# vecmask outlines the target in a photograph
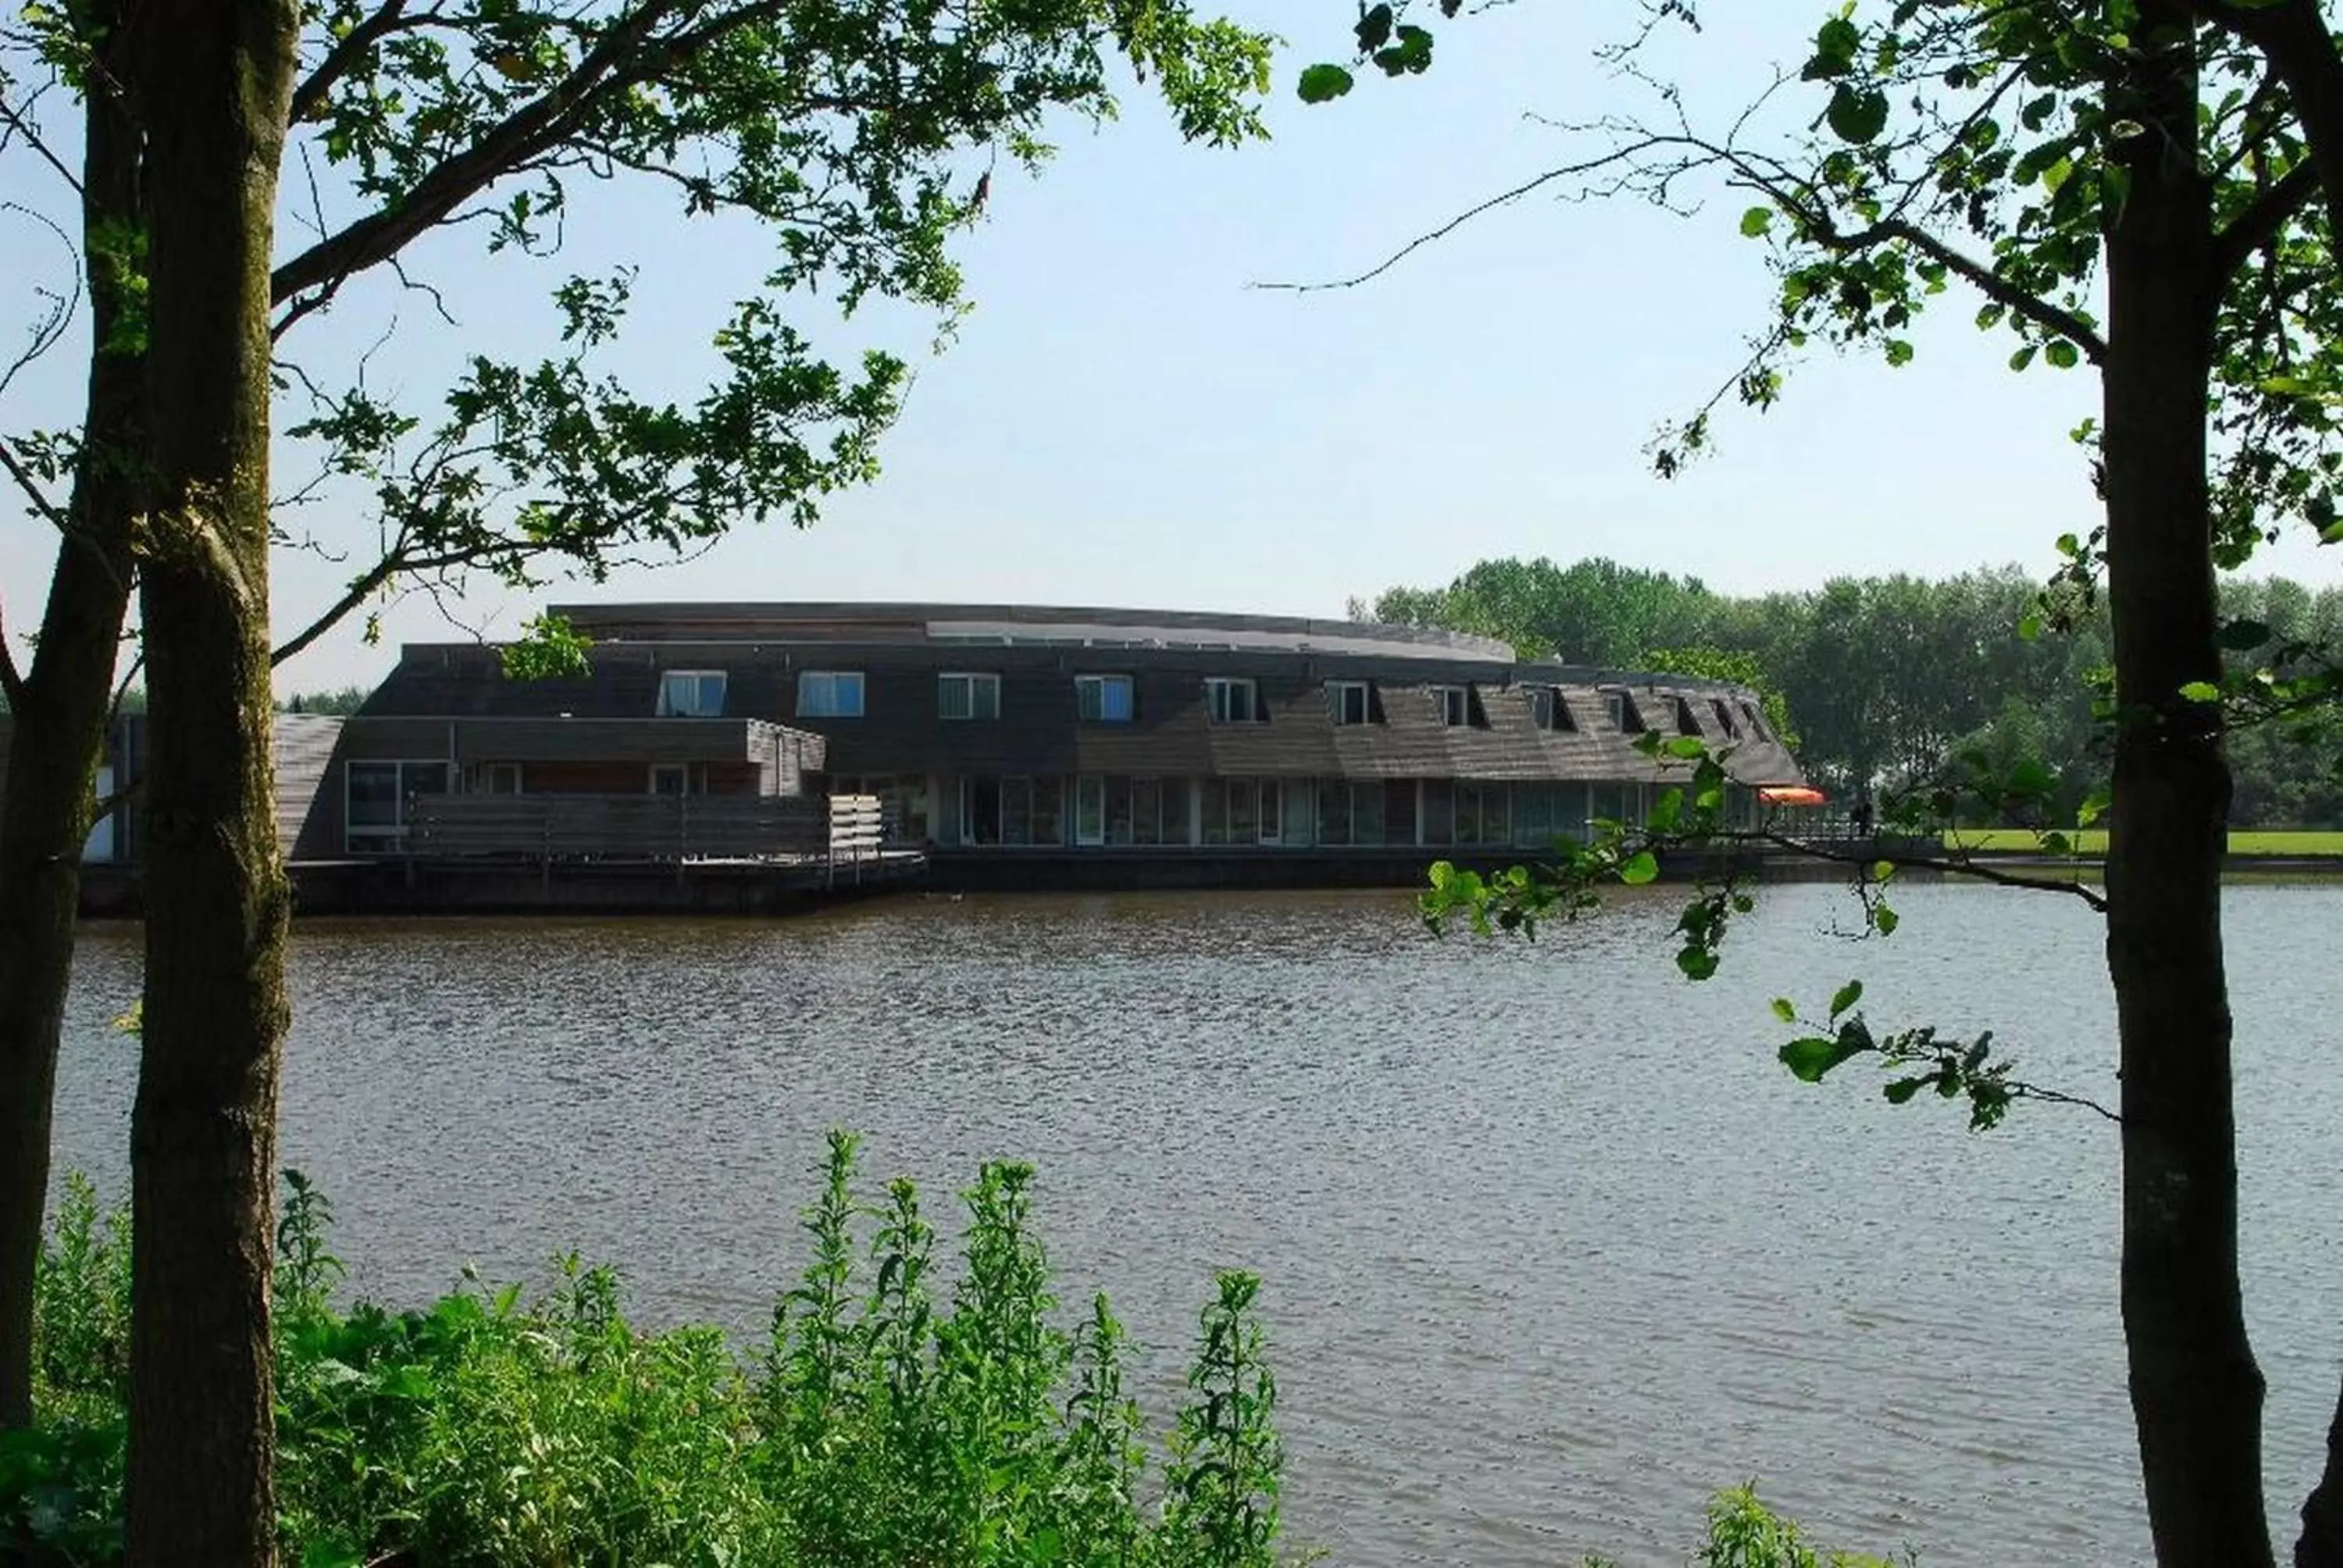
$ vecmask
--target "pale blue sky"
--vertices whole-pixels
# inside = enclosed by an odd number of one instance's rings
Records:
[[[1685,218],[1632,205],[1534,200],[1486,217],[1361,290],[1300,296],[1251,289],[1253,281],[1345,276],[1477,200],[1589,146],[1525,114],[1578,119],[1648,102],[1590,58],[1629,6],[1516,6],[1443,26],[1434,71],[1312,110],[1292,98],[1294,72],[1344,39],[1347,8],[1326,0],[1235,0],[1233,13],[1297,41],[1281,58],[1269,144],[1229,154],[1183,146],[1143,95],[1099,134],[1069,126],[1061,156],[1038,181],[996,176],[987,219],[961,247],[974,309],[949,353],[927,360],[875,487],[836,501],[815,530],[749,529],[689,566],[552,590],[548,598],[969,598],[1340,615],[1348,596],[1444,580],[1488,555],[1607,556],[1741,591],[1813,586],[1833,573],[1947,573],[2004,560],[2047,570],[2053,538],[2092,522],[2091,496],[2067,431],[2097,400],[2087,375],[2005,370],[2010,340],[1975,334],[1962,297],[1920,331],[1917,362],[1893,373],[1874,360],[1811,362],[1773,414],[1724,417],[1718,453],[1674,483],[1651,477],[1643,448],[1658,421],[1684,411],[1735,366],[1771,286],[1758,246],[1739,238],[1730,194]],[[709,335],[769,254],[753,228],[677,216],[668,186],[587,188],[560,258],[544,264],[478,257],[469,238],[437,242],[410,265],[446,290],[459,332],[382,281],[301,331],[300,352],[323,360],[362,350],[396,317],[402,334],[374,363],[377,385],[425,392],[460,352],[543,342],[542,293],[561,276],[635,259],[645,271],[619,369],[644,389],[687,396],[709,369]],[[1665,46],[1696,118],[1728,112],[1811,35],[1809,7],[1765,5]],[[0,513],[0,588],[12,633],[35,619],[49,543],[12,505]],[[279,684],[303,689],[379,678],[392,650],[362,647],[353,625],[289,667]],[[65,354],[10,389],[0,419],[11,430],[70,419],[79,371]],[[289,632],[332,595],[337,568],[295,556],[277,571],[277,624]],[[52,269],[45,240],[18,220],[0,231],[13,310],[28,278]],[[452,635],[428,602],[407,600],[386,617],[387,644]],[[2333,555],[2289,541],[2265,564],[2320,583],[2343,579]],[[0,197],[58,205],[18,151],[0,156]],[[492,631],[510,629],[535,604],[478,592],[458,612]],[[860,327],[900,348],[925,343],[920,323],[878,316]],[[345,505],[310,519],[323,536],[346,539],[357,514]]]

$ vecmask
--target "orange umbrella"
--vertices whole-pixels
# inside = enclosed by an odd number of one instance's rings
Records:
[[[1800,785],[1761,787],[1755,791],[1758,800],[1763,804],[1783,806],[1819,806],[1826,803],[1827,798],[1824,792],[1812,787]]]

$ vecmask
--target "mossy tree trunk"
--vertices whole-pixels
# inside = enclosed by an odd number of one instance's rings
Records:
[[[119,642],[133,577],[128,534],[143,457],[141,310],[123,287],[127,280],[106,260],[139,223],[139,139],[118,91],[93,91],[85,106],[83,217],[93,334],[84,459],[61,523],[65,531],[24,693],[15,707],[5,798],[0,799],[0,1431],[30,1419],[32,1294],[48,1175],[53,1093],[95,778],[102,759]]]
[[[256,1565],[273,1561],[273,1394],[269,1332],[271,1223],[280,1047],[288,1015],[282,974],[288,899],[274,821],[267,586],[271,227],[295,64],[298,13],[287,0],[161,0],[136,13],[135,101],[147,140],[146,202],[151,313],[147,389],[154,490],[141,545],[140,591],[149,699],[143,851],[147,930],[142,1065],[133,1121],[133,1308],[127,1563]]]

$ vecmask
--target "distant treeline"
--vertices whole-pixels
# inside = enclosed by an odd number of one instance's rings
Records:
[[[2066,817],[2106,779],[2104,730],[2093,719],[2094,690],[2111,660],[2106,618],[2097,608],[2077,611],[2072,629],[2021,638],[2018,628],[2035,613],[2042,583],[2016,567],[1976,570],[1935,582],[1906,576],[1833,578],[1817,589],[1742,598],[1715,592],[1697,579],[1590,558],[1570,566],[1506,558],[1480,563],[1443,588],[1395,588],[1351,608],[1355,618],[1480,633],[1511,642],[1524,654],[1620,668],[1650,668],[1735,678],[1763,689],[1815,781],[1844,795],[1862,788],[1892,789],[1939,776],[1964,752],[1980,751],[2002,771],[2024,757],[2041,760],[2056,779],[2053,811]],[[2231,822],[2252,828],[2343,828],[2343,787],[2330,747],[2300,744],[2274,724],[2233,733],[2229,749],[2236,784]],[[2278,640],[2343,645],[2343,591],[2278,578],[2225,583],[2224,616],[2266,622]]]

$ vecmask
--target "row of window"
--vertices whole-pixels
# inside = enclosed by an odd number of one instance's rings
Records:
[[[1640,784],[1500,783],[1440,779],[1373,781],[1262,778],[1184,779],[1089,775],[1071,777],[970,776],[945,779],[932,815],[933,837],[942,845],[972,847],[1407,847],[1541,846],[1560,837],[1584,838],[1597,819],[1632,819],[1647,809],[1648,789]],[[901,822],[930,823],[927,779],[889,781],[877,791],[890,798]],[[1736,792],[1734,810],[1745,814],[1749,798]]]
[[[861,671],[807,671],[798,677],[797,716],[801,719],[858,719],[865,714],[865,679]],[[1001,716],[1001,677],[996,673],[947,672],[938,676],[938,717],[951,721],[996,720]],[[663,717],[715,718],[723,714],[727,677],[722,671],[672,670],[663,674],[657,712]],[[1084,721],[1127,724],[1135,719],[1134,680],[1128,675],[1085,674],[1073,677],[1076,717]],[[1214,724],[1258,722],[1267,718],[1256,681],[1247,677],[1207,677],[1202,683],[1207,713]],[[1331,679],[1324,686],[1329,715],[1338,727],[1386,723],[1382,694],[1376,683],[1362,679]],[[1486,728],[1489,721],[1477,689],[1470,685],[1434,685],[1428,691],[1433,717],[1444,726]],[[1581,728],[1564,692],[1554,686],[1525,689],[1533,721],[1541,729],[1574,733]],[[1603,692],[1606,721],[1614,732],[1639,733],[1648,727],[1632,698],[1622,690]],[[1745,725],[1762,740],[1767,734],[1753,705],[1742,701],[1738,717],[1723,698],[1708,699],[1725,736],[1738,739]],[[1689,698],[1675,699],[1677,729],[1683,734],[1700,734]]]

